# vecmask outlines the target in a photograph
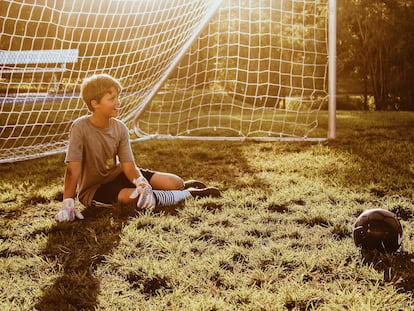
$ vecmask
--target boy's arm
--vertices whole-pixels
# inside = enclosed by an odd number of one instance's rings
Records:
[[[82,166],[81,167],[81,162],[68,162],[66,168],[64,183],[64,188],[63,199],[70,198],[74,199],[76,195],[76,190],[78,181],[81,174]]]
[[[122,170],[127,178],[132,182],[134,183],[134,180],[138,178],[142,177],[142,175],[138,168],[136,166],[134,162],[122,162],[121,165]]]
[[[71,221],[76,218],[83,219],[83,215],[75,208],[75,202],[76,190],[78,181],[81,174],[82,167],[81,162],[68,162],[66,168],[64,184],[63,203],[63,207],[59,213],[55,216],[55,220],[59,222],[66,221]]]

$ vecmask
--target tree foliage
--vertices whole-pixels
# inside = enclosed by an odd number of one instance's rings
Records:
[[[411,50],[414,45],[414,38],[412,32],[414,28],[414,7],[412,2],[407,0],[390,0],[386,1],[372,0],[351,0],[339,3],[338,12],[338,65],[339,79],[350,76],[363,85],[362,89],[366,99],[369,92],[374,96],[376,109],[381,110],[390,109],[414,109],[414,92],[410,84],[414,77],[414,56]]]

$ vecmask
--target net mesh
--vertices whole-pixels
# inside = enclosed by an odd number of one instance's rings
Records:
[[[170,0],[156,1],[144,0],[92,1],[80,0],[51,2],[46,1],[0,1],[0,10],[5,13],[0,17],[1,32],[0,55],[0,163],[26,159],[64,151],[67,145],[68,133],[73,120],[88,113],[86,106],[80,101],[79,87],[83,78],[96,73],[108,73],[118,78],[123,86],[122,107],[119,116],[138,138],[153,137],[219,139],[236,139],[309,138],[317,126],[319,112],[327,100],[327,0],[302,1],[298,0]]]

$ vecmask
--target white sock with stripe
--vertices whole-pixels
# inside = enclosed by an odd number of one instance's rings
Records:
[[[157,206],[167,206],[174,205],[186,199],[187,198],[192,196],[190,192],[187,190],[170,190],[166,191],[162,190],[153,190],[157,203]]]

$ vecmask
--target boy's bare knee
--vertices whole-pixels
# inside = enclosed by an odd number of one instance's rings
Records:
[[[182,178],[181,180],[181,178],[177,176],[176,181],[175,179],[176,186],[176,190],[183,190],[184,188],[184,182]]]
[[[184,182],[180,177],[172,175],[172,176],[169,177],[167,182],[166,183],[166,187],[170,190],[183,190],[184,188]]]
[[[184,189],[184,181],[178,176],[173,174],[159,173],[158,173],[153,175],[150,182],[154,190],[180,190]]]
[[[121,190],[118,195],[118,201],[123,204],[129,204],[133,203],[135,199],[131,199],[130,196],[134,189],[129,188],[125,188]]]

